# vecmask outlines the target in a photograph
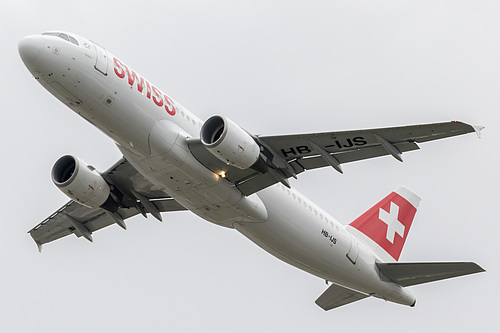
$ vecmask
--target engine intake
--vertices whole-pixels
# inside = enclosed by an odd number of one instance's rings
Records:
[[[206,121],[202,127],[200,135],[202,144],[216,157],[223,162],[241,169],[247,169],[256,163],[260,155],[260,150],[259,146],[251,136],[240,127],[230,120],[221,116],[212,116]]]
[[[67,155],[60,158],[54,165],[51,173],[53,183],[64,193],[73,200],[85,206],[92,208],[101,207],[110,211],[117,211],[117,205],[110,195],[111,191],[109,185],[99,173],[94,168],[78,158],[70,155]]]

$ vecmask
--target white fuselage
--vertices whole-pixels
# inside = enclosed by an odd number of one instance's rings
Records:
[[[209,170],[195,159],[187,146],[186,139],[199,137],[202,121],[108,52],[85,38],[77,37],[79,46],[57,37],[49,36],[29,36],[22,41],[33,45],[32,61],[25,63],[38,81],[55,96],[74,111],[93,124],[116,142],[118,147],[125,157],[138,171],[170,196],[197,215],[211,222],[237,230],[271,254],[288,263],[321,278],[370,295],[406,305],[414,305],[415,299],[408,289],[381,278],[375,263],[379,258],[347,231],[345,227],[301,194],[280,184],[275,185],[246,197],[230,182]]]

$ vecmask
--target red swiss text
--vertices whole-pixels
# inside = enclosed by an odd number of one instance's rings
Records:
[[[147,98],[151,100],[159,107],[164,107],[167,113],[173,116],[175,115],[177,111],[173,101],[170,97],[163,93],[156,87],[151,84],[141,76],[137,75],[133,70],[131,70],[124,64],[119,60],[113,57],[114,65],[115,65],[114,70],[115,73],[118,77],[123,79],[127,76],[129,85],[133,87],[135,83],[137,86],[137,90],[141,93]],[[144,94],[145,88],[146,90]]]

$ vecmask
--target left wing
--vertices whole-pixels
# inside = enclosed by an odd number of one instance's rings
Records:
[[[211,154],[198,139],[190,139],[188,143],[192,154],[209,169],[218,174],[224,174],[225,178],[234,183],[244,195],[249,195],[274,184],[280,182],[289,187],[287,178],[294,177],[304,171],[327,166],[331,166],[342,173],[341,164],[387,155],[402,161],[401,153],[419,149],[418,143],[430,141],[474,132],[478,133],[480,129],[461,122],[454,121],[450,122],[398,127],[320,133],[277,136],[257,136],[253,138],[260,145],[262,158],[269,167],[268,171],[264,173],[251,169],[242,170],[225,164]]]
[[[120,206],[116,212],[112,213],[101,208],[89,208],[74,201],[69,202],[32,229],[29,233],[36,243],[40,251],[43,244],[50,242],[74,233],[78,237],[83,237],[92,242],[93,232],[115,223],[126,230],[125,220],[136,215],[149,213],[161,221],[160,212],[187,210],[183,206],[169,196],[160,188],[150,182],[132,167],[125,159],[122,159],[102,175],[120,196]]]

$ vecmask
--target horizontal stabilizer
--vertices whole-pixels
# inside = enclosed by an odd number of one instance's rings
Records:
[[[475,263],[471,262],[434,262],[430,263],[377,263],[377,265],[380,270],[387,278],[404,287],[426,283],[434,281],[456,277],[475,273],[484,272],[485,270]]]
[[[347,288],[337,285],[333,284],[314,302],[319,306],[326,311],[360,300],[369,297],[369,296]]]

